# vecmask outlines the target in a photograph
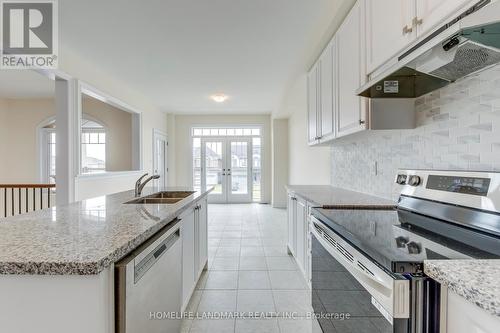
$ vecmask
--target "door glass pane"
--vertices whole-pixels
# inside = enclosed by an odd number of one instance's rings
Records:
[[[214,190],[210,193],[215,194],[222,194],[222,157],[223,159],[222,150],[222,142],[205,142],[206,166],[205,176],[206,178],[206,190],[214,186]]]
[[[236,194],[248,194],[248,142],[231,142],[231,193]]]
[[[199,138],[193,138],[193,187],[195,191],[197,191],[201,190],[201,139]]]
[[[261,138],[252,138],[252,168],[253,190],[253,196],[252,194],[253,201],[260,202],[261,200],[261,173],[262,175],[261,166]]]

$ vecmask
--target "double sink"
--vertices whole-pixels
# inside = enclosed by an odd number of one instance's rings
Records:
[[[162,192],[158,192],[148,196],[137,198],[133,200],[127,202],[124,204],[174,204],[186,198],[195,193],[194,191],[164,191]]]

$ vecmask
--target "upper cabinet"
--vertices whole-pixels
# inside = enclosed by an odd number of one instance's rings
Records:
[[[360,2],[357,2],[339,29],[336,35],[337,45],[338,87],[338,92],[337,96],[338,106],[336,121],[336,136],[338,137],[366,129],[366,107],[367,103],[366,99],[356,95],[355,92],[366,80],[366,74],[365,59],[363,49],[364,41],[363,10]]]
[[[334,124],[335,120],[336,96],[336,84],[334,83],[335,73],[335,38],[324,50],[319,59],[308,74],[308,140],[309,144],[314,144],[324,140],[333,138],[335,134],[335,129]]]
[[[320,77],[319,81],[320,85],[320,105],[319,116],[320,122],[319,129],[320,127],[319,140],[325,140],[334,137],[334,125],[335,119],[334,115],[336,102],[336,83],[334,82],[335,74],[334,63],[336,63],[334,55],[336,48],[336,42],[334,38],[324,51],[319,60],[320,70]]]
[[[457,13],[462,7],[473,4],[479,1],[463,0],[416,0],[416,8],[417,14],[414,23],[417,27],[417,32],[419,36],[427,33],[445,23],[443,20],[452,15]]]
[[[358,0],[332,39],[308,74],[308,141],[310,145],[327,143],[333,139],[367,129],[382,130],[415,128],[414,104],[411,99],[395,99],[381,103],[376,100],[370,100],[357,96],[356,91],[371,77],[386,65],[391,64],[397,55],[408,49],[472,5],[479,0]]]
[[[366,0],[367,61],[367,72],[370,73],[404,48],[416,38],[416,30],[411,26],[412,19],[415,15],[415,0]]]
[[[367,62],[367,73],[371,73],[400,52],[407,48],[410,44],[439,26],[445,24],[448,18],[467,5],[472,5],[475,1],[467,0],[365,0],[366,4]]]
[[[319,134],[318,124],[319,117],[318,104],[319,106],[318,95],[318,88],[319,84],[318,80],[319,76],[318,70],[320,65],[317,62],[313,67],[308,74],[307,80],[308,100],[308,140],[309,144],[314,144],[318,140]]]

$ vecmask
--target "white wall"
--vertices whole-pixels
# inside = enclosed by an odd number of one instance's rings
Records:
[[[289,115],[288,125],[289,173],[288,183],[295,185],[325,185],[330,184],[330,151],[329,147],[309,147],[307,143],[307,79],[306,75],[302,75],[296,81],[289,91],[285,99],[281,112]]]
[[[263,140],[262,144],[263,152],[262,164],[263,162],[262,173],[263,184],[262,193],[262,202],[271,202],[271,142],[270,115],[205,115],[201,116],[195,115],[175,115],[175,145],[176,149],[175,160],[176,185],[181,186],[192,186],[192,162],[191,139],[191,128],[194,126],[227,125],[260,125],[263,129]]]
[[[166,114],[159,110],[150,100],[140,93],[129,84],[134,82],[122,82],[107,74],[106,69],[101,67],[97,64],[88,63],[85,59],[76,54],[70,49],[66,47],[60,47],[59,61],[60,69],[69,75],[85,82],[96,88],[96,89],[116,98],[142,112],[142,147],[143,169],[147,172],[152,173],[153,167],[153,154],[152,150],[153,144],[153,127],[167,133],[167,118]],[[108,187],[106,193],[112,193],[122,190],[122,185],[121,181],[111,179]],[[100,179],[96,179],[94,182],[97,196]],[[129,188],[132,189],[135,182],[131,182]],[[116,182],[116,187],[112,185]]]
[[[285,208],[287,204],[287,195],[285,187],[288,183],[289,160],[288,139],[288,119],[273,119],[272,122],[272,206],[278,208]]]
[[[168,140],[169,144],[168,145],[167,156],[168,178],[168,183],[167,181],[168,186],[176,186],[177,182],[176,171],[176,162],[175,164],[176,158],[176,132],[175,119],[175,115],[171,114],[167,114],[167,126]]]

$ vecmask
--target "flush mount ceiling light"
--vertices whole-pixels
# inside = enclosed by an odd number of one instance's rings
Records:
[[[215,94],[211,96],[211,99],[216,102],[218,103],[222,103],[226,101],[228,98],[228,96],[222,93],[218,93],[220,94]]]

